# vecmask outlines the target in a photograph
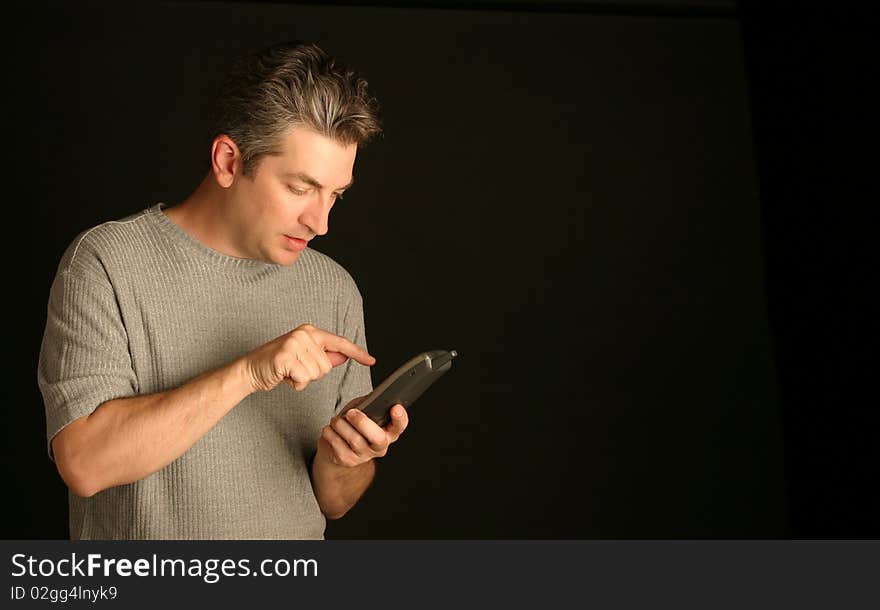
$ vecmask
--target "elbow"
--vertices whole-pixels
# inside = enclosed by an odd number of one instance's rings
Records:
[[[58,471],[65,484],[72,493],[81,498],[89,498],[93,496],[101,490],[91,477],[86,473],[80,465],[68,460],[59,460],[56,458]]]
[[[337,520],[344,516],[347,512],[347,509],[342,511],[322,511],[324,515],[327,520]]]
[[[94,486],[91,486],[86,483],[74,480],[70,482],[65,481],[69,490],[75,495],[81,498],[90,498],[101,490]]]
[[[69,480],[64,480],[69,490],[75,495],[82,498],[90,498],[92,497],[103,489],[90,480],[82,478],[72,478]]]
[[[328,520],[337,520],[343,517],[351,507],[343,503],[336,500],[330,501],[325,498],[318,498],[318,505],[324,517]]]
[[[89,470],[87,461],[83,459],[82,454],[71,447],[70,439],[63,436],[66,430],[64,430],[52,440],[52,447],[57,469],[64,483],[72,493],[81,498],[89,498],[103,490]]]

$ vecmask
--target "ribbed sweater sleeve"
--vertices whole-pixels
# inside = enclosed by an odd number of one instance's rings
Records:
[[[89,414],[104,402],[117,398],[132,396],[137,393],[137,381],[131,365],[126,332],[121,320],[116,298],[110,286],[85,277],[80,271],[67,269],[58,273],[51,287],[47,311],[47,318],[38,365],[38,383],[44,399],[49,457],[53,459],[51,441],[56,434],[74,420]]]

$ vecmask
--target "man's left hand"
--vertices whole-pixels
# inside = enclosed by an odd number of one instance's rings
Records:
[[[397,440],[408,425],[408,416],[405,408],[398,403],[391,408],[391,420],[382,428],[361,411],[356,408],[351,409],[341,416],[333,417],[329,425],[324,427],[318,441],[316,459],[325,459],[338,466],[353,468],[376,458],[386,455],[389,446]]]

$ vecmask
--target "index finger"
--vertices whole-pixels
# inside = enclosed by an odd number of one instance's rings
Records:
[[[316,328],[320,334],[319,343],[326,351],[331,351],[340,353],[368,366],[375,364],[376,359],[365,350],[345,338]]]

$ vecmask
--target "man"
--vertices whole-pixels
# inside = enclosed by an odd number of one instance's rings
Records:
[[[341,518],[360,497],[374,477],[375,462],[407,427],[408,419],[402,405],[392,408],[392,421],[382,429],[356,408],[340,418],[333,414],[372,391],[369,367],[376,362],[366,349],[361,295],[350,275],[330,258],[307,247],[310,240],[327,232],[329,210],[353,182],[353,166],[358,148],[380,133],[377,102],[368,94],[366,82],[309,43],[278,44],[235,63],[219,94],[208,174],[189,198],[172,208],[161,202],[120,220],[103,223],[79,234],[66,250],[51,289],[46,327],[39,359],[38,380],[45,404],[50,454],[69,489],[70,533],[73,539],[323,538],[326,518]]]

